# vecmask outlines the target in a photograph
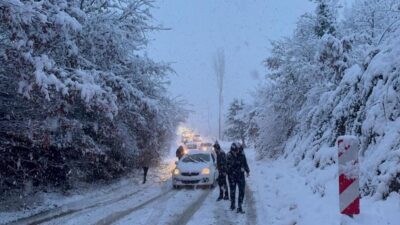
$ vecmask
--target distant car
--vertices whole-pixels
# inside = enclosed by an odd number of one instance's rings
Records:
[[[190,150],[191,149],[197,149],[197,145],[198,147],[197,143],[193,142],[188,142],[185,144],[186,148]]]
[[[194,135],[193,142],[196,142],[201,143],[202,141],[201,136],[199,135]]]
[[[188,131],[184,131],[182,134],[181,139],[182,143],[190,142],[193,141],[194,134],[192,133],[194,132]]]
[[[200,146],[199,150],[200,148],[200,150],[209,151],[213,150],[213,144],[211,143],[201,143]]]
[[[174,188],[178,188],[181,186],[207,186],[211,188],[215,186],[218,175],[218,171],[216,167],[216,158],[212,151],[189,150],[187,154],[180,160],[176,163],[176,167],[173,171],[172,182]]]

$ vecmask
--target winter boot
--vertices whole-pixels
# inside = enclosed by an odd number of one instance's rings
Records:
[[[230,209],[233,211],[235,208],[235,203],[233,202],[232,201]]]
[[[239,213],[244,214],[245,213],[240,205],[237,209],[237,213]]]

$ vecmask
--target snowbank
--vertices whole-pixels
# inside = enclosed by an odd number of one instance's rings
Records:
[[[251,163],[252,174],[248,181],[249,185],[255,193],[258,213],[258,224],[285,225],[315,225],[319,224],[330,225],[372,225],[383,224],[396,225],[400,219],[400,195],[397,193],[391,193],[386,200],[377,200],[372,197],[366,196],[361,199],[361,214],[352,218],[339,214],[339,195],[337,169],[334,165],[323,170],[317,169],[307,174],[303,174],[287,160],[281,159],[276,161],[260,161]]]

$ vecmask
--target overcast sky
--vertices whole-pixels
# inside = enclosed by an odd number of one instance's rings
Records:
[[[170,77],[170,92],[172,96],[178,96],[188,102],[188,107],[193,111],[187,124],[205,136],[215,137],[217,133],[218,103],[215,74],[213,68],[213,58],[218,49],[224,49],[226,58],[226,72],[224,86],[224,114],[230,102],[235,98],[240,98],[246,101],[251,101],[250,94],[261,81],[266,72],[261,62],[269,55],[269,41],[278,39],[283,36],[291,35],[298,17],[306,12],[315,10],[313,4],[308,0],[159,0],[154,4],[157,8],[152,11],[157,24],[161,24],[172,29],[151,34],[152,41],[149,45],[148,55],[157,61],[172,62],[172,66],[177,74]]]

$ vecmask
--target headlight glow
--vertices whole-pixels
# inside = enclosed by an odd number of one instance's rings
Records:
[[[206,175],[210,174],[210,169],[208,168],[204,168],[201,172],[201,173]]]
[[[177,168],[175,168],[173,172],[174,175],[179,175],[180,174],[180,170]]]

